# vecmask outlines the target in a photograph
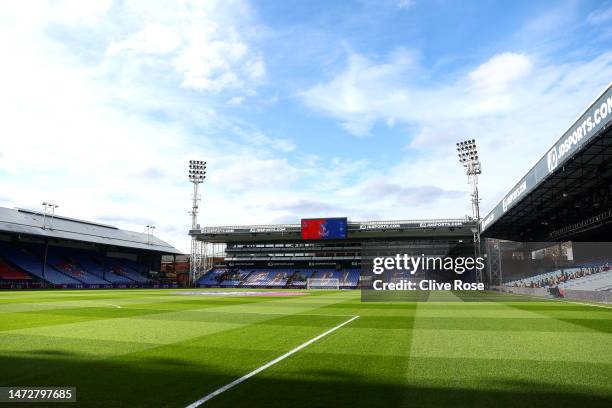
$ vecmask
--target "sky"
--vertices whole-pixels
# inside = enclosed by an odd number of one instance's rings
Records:
[[[612,80],[612,1],[527,1],[363,0],[359,1],[135,0],[0,2],[0,112],[0,206],[40,209],[42,201],[56,202],[60,215],[93,220],[141,232],[154,223],[157,236],[187,252],[192,188],[186,176],[189,159],[208,161],[208,176],[201,188],[200,224],[204,226],[300,222],[300,218],[344,216],[352,220],[394,220],[463,217],[471,213],[468,180],[456,158],[455,143],[476,138],[483,170],[480,182],[483,215],[493,208]]]

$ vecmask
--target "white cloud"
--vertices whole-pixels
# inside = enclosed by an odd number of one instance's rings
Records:
[[[260,132],[256,132],[250,135],[250,142],[257,146],[268,146],[279,150],[283,152],[289,152],[295,150],[295,145],[291,141],[287,139],[277,138],[271,138]]]
[[[396,127],[404,125],[417,130],[408,141],[407,154],[411,157],[384,175],[386,182],[416,187],[425,180],[434,187],[449,191],[465,188],[464,179],[455,160],[455,142],[469,138],[477,138],[485,172],[481,179],[485,210],[491,208],[544,153],[607,84],[612,74],[612,52],[603,53],[594,59],[559,64],[526,54],[504,52],[492,56],[458,77],[424,84],[409,80],[425,69],[389,58],[378,63],[359,55],[351,54],[345,69],[327,82],[321,83],[300,94],[306,105],[337,120],[339,125],[352,134],[360,136],[369,134],[373,125],[379,122]],[[424,212],[430,214],[456,214],[459,207],[463,213],[470,213],[464,199],[448,200],[446,204],[433,199],[434,205]],[[372,176],[365,184],[372,183],[376,176]]]
[[[299,178],[299,173],[297,169],[288,163],[287,159],[279,158],[262,159],[250,154],[248,155],[232,155],[228,154],[225,159],[229,159],[229,163],[224,163],[224,166],[215,170],[211,175],[210,182],[237,194],[253,190],[265,195],[267,192],[289,186]]]
[[[409,52],[393,53],[385,62],[376,63],[360,55],[350,54],[346,69],[328,82],[320,84],[299,94],[307,105],[340,120],[340,125],[350,133],[359,136],[367,135],[374,124],[378,121],[385,121],[391,128],[399,121],[406,123],[420,123],[424,121],[435,121],[441,118],[459,118],[492,114],[511,109],[517,104],[513,95],[506,92],[510,86],[529,75],[532,68],[532,62],[528,56],[514,53],[504,53],[493,56],[454,83],[434,85],[426,88],[416,84],[415,78],[422,76],[422,69],[416,65]]]
[[[240,96],[234,96],[227,101],[228,105],[231,105],[236,106],[241,105],[244,101],[244,97]]]
[[[181,42],[180,36],[167,26],[156,23],[146,23],[144,27],[136,33],[123,40],[110,43],[107,49],[107,53],[113,57],[123,52],[132,52],[146,54],[169,54],[176,50],[180,46]]]
[[[604,8],[601,8],[592,12],[588,15],[587,20],[590,24],[594,25],[598,25],[612,20],[612,7],[608,7]]]
[[[65,23],[80,24],[94,24],[99,22],[111,8],[113,0],[93,0],[85,2],[78,0],[60,0],[46,8],[47,4],[42,6],[46,14],[55,21],[61,21]]]
[[[120,38],[114,40],[108,45],[107,54],[112,57],[121,54],[131,55],[134,61],[145,64],[151,64],[151,56],[169,56],[170,60],[152,61],[157,64],[169,64],[176,73],[182,77],[182,86],[193,90],[216,92],[240,88],[250,89],[251,82],[262,80],[265,75],[265,63],[261,55],[254,50],[245,35],[244,28],[252,24],[252,16],[246,3],[240,0],[224,1],[188,1],[168,4],[164,7],[151,7],[148,2],[127,2],[117,13],[134,16],[132,26],[120,33]]]
[[[521,79],[525,78],[532,70],[532,62],[528,56],[521,54],[507,52],[496,55],[469,73],[468,77],[474,87],[478,92],[491,93],[498,93],[506,91],[511,85]]]
[[[400,9],[408,9],[414,6],[415,5],[415,1],[413,0],[399,0],[397,4],[397,7]]]
[[[387,62],[376,64],[364,57],[354,53],[349,54],[348,68],[329,82],[318,85],[301,93],[301,96],[308,106],[320,110],[340,119],[342,127],[350,133],[360,136],[367,135],[374,122],[382,117],[391,120],[395,117],[394,113],[388,110],[389,106],[404,102],[409,104],[408,95],[397,85],[405,82],[405,76],[410,77],[416,70],[413,54],[403,50],[392,54]]]
[[[0,175],[3,181],[2,205],[37,208],[41,201],[50,200],[60,204],[59,214],[87,219],[112,220],[119,227],[142,231],[142,220],[155,223],[160,237],[188,251],[188,237],[190,188],[186,178],[186,164],[189,159],[207,159],[214,173],[203,189],[207,195],[203,211],[215,214],[216,219],[229,221],[232,214],[240,213],[240,193],[226,184],[252,183],[261,186],[280,184],[282,175],[291,174],[291,167],[270,152],[291,150],[294,146],[288,138],[265,138],[245,145],[215,138],[215,134],[238,131],[217,110],[213,99],[200,97],[195,105],[190,95],[182,95],[179,87],[171,88],[168,67],[179,76],[175,83],[208,85],[198,87],[220,92],[239,85],[247,95],[265,72],[263,57],[245,38],[244,33],[250,29],[250,11],[236,0],[230,8],[215,2],[180,2],[157,7],[157,3],[131,1],[122,3],[77,2],[76,6],[40,2],[38,9],[15,3],[0,5],[0,36],[11,41],[0,42],[0,54],[7,56],[0,67],[0,111],[5,119],[0,122]],[[196,38],[198,25],[210,28],[208,37]],[[88,33],[87,41],[75,43],[71,33]],[[214,219],[203,214],[202,222],[214,223]],[[219,27],[213,28],[208,21],[216,21]],[[228,38],[223,30],[233,30]]]

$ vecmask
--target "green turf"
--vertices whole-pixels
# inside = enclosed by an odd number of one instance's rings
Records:
[[[205,404],[211,407],[368,407],[391,406],[416,407],[612,407],[612,309],[552,301],[502,302],[496,297],[474,299],[451,294],[455,302],[383,303],[361,303],[358,291],[321,291],[298,297],[254,297],[182,295],[175,290],[110,290],[106,291],[52,291],[0,292],[0,386],[76,386],[78,403],[71,406],[182,407],[358,314],[358,319]]]

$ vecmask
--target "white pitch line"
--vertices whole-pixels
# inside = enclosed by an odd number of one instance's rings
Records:
[[[209,313],[236,314],[242,315],[247,314],[259,315],[286,316],[306,316],[329,317],[354,317],[354,315],[348,315],[326,314],[317,314],[295,313],[269,312],[232,311],[214,310],[207,308],[205,309],[198,309],[198,311],[211,312]]]
[[[558,299],[556,301],[567,303],[574,304],[589,306],[598,307],[608,309],[612,309],[612,306],[608,306],[599,304],[591,303],[586,303],[573,301]]]
[[[512,293],[512,295],[517,295],[531,298],[544,301],[559,302],[571,304],[576,304],[580,305],[596,307],[608,309],[612,309],[612,306],[610,306],[594,303],[587,303],[568,300],[555,298],[547,298],[539,296],[534,295],[522,294]]]
[[[192,403],[185,408],[196,408],[218,395],[239,384],[265,370],[275,364],[283,360],[322,338],[350,323],[361,316],[355,316],[350,319],[317,336],[284,354],[252,371],[249,373],[220,388]]]

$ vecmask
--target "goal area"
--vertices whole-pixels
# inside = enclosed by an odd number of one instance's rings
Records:
[[[306,289],[339,289],[340,287],[339,283],[340,283],[338,278],[308,278],[307,283]]]

